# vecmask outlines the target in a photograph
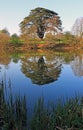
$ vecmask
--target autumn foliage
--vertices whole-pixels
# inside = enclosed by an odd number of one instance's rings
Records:
[[[0,45],[5,44],[9,42],[10,36],[8,36],[8,35],[4,33],[0,33]]]

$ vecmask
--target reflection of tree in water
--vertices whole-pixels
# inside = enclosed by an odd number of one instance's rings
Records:
[[[7,65],[10,63],[11,58],[9,57],[9,53],[5,52],[7,51],[1,50],[0,51],[0,64]]]
[[[77,56],[73,59],[75,60],[71,62],[71,66],[75,75],[78,76],[83,76],[83,57],[81,56]]]
[[[2,68],[0,65],[0,73]]]
[[[40,59],[39,57],[32,57],[28,59],[25,58],[21,61],[23,62],[22,67],[22,71],[25,75],[31,79],[34,84],[36,84],[41,85],[50,83],[56,81],[58,79],[59,75],[61,72],[61,64],[62,66],[61,62],[62,63],[60,59],[58,58],[57,60],[57,58],[51,61],[45,61],[45,60],[41,55]]]

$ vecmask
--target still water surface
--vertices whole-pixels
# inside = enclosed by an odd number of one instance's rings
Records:
[[[35,104],[39,98],[43,96],[46,104],[49,100],[51,102],[55,102],[59,99],[66,101],[64,100],[67,98],[75,97],[76,95],[83,96],[83,54],[79,54],[63,52],[59,52],[47,51],[36,52],[32,51],[33,52],[21,53],[17,53],[19,52],[13,53],[2,53],[0,57],[0,82],[3,78],[5,80],[6,86],[9,86],[9,83],[11,83],[11,90],[14,97],[20,93],[21,96],[25,95],[27,100],[27,106],[29,115],[29,117],[32,112]]]

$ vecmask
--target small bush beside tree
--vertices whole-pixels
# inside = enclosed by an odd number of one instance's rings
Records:
[[[12,35],[10,39],[10,43],[13,44],[23,44],[23,42],[16,33]]]

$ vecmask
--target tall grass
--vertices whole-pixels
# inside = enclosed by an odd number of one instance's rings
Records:
[[[54,105],[53,103],[49,110],[49,106],[46,108],[44,105],[44,101],[41,97],[41,99],[39,99],[38,103],[35,108],[34,113],[34,115],[31,122],[31,130],[83,130],[83,98],[79,99],[80,98],[76,97],[72,99],[68,99],[66,103],[64,104],[62,104],[59,100],[58,104]]]
[[[2,80],[2,83],[0,85],[0,130],[26,130],[27,128],[27,112],[26,105],[26,101],[25,97],[21,98],[19,94],[15,99],[14,99],[12,95],[11,90],[10,90],[7,95],[7,89],[6,89],[4,84]]]

